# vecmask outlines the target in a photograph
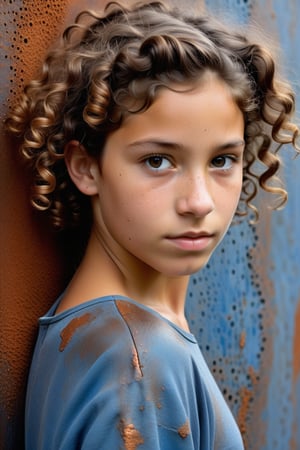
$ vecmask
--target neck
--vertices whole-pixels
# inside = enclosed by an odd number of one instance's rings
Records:
[[[138,302],[155,310],[168,319],[176,323],[183,328],[188,329],[184,314],[185,299],[189,278],[188,276],[174,277],[168,277],[157,272],[134,258],[126,259],[126,264],[119,259],[114,258],[101,244],[93,232],[92,233],[84,257],[67,290],[58,312],[92,299],[107,295],[121,295],[129,297]]]

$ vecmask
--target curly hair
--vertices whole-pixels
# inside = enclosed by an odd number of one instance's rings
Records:
[[[279,195],[279,206],[285,203],[287,195],[276,175],[281,164],[277,152],[284,144],[292,144],[297,151],[296,139],[298,135],[298,128],[291,120],[295,106],[294,94],[288,83],[281,81],[275,73],[275,60],[265,46],[251,41],[245,34],[228,29],[209,16],[189,17],[181,11],[167,7],[157,0],[128,7],[111,1],[102,15],[88,10],[78,15],[74,24],[65,30],[60,44],[47,55],[40,76],[26,86],[22,97],[6,120],[6,127],[13,134],[21,139],[21,151],[33,170],[32,196],[31,200],[36,209],[49,211],[53,225],[61,230],[80,224],[89,200],[79,192],[70,179],[64,160],[64,148],[67,142],[74,139],[83,144],[89,154],[100,157],[107,134],[121,126],[123,116],[146,110],[156,98],[158,89],[201,79],[207,70],[216,73],[230,88],[233,98],[243,113],[245,121],[245,139],[244,174],[240,205],[237,214],[246,215],[249,206],[258,214],[252,202],[257,193],[258,188]],[[261,163],[257,172],[257,162]]]

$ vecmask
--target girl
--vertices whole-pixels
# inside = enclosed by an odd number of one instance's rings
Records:
[[[89,238],[82,261],[65,291],[39,323],[40,327],[28,383],[26,411],[26,449],[52,449],[205,450],[244,449],[241,436],[233,418],[205,363],[184,315],[184,305],[189,276],[202,268],[224,236],[235,213],[245,215],[245,205],[255,210],[252,202],[258,187],[279,195],[280,204],[285,202],[286,192],[272,183],[280,164],[276,149],[289,143],[296,147],[297,127],[291,121],[294,105],[294,96],[289,86],[276,78],[272,55],[261,45],[216,23],[211,17],[188,17],[156,1],[129,7],[110,3],[103,14],[83,12],[64,34],[62,44],[48,54],[39,79],[31,82],[7,122],[8,130],[22,138],[21,149],[33,172],[32,202],[37,209],[48,212],[54,226],[60,229],[89,224]],[[257,161],[266,168],[256,175],[253,167]]]

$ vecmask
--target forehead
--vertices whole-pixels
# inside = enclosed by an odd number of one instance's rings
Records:
[[[157,117],[160,121],[164,117],[169,118],[182,117],[181,109],[190,114],[190,120],[193,112],[200,114],[203,110],[216,109],[219,107],[229,107],[238,108],[231,90],[227,84],[215,76],[211,76],[196,82],[190,83],[176,84],[166,87],[163,86],[159,88],[151,104],[145,111],[129,114],[124,123],[150,116]]]
[[[155,137],[168,141],[176,142],[180,145],[194,146],[204,138],[203,132],[214,140],[217,129],[219,139],[243,139],[244,125],[243,115],[234,99],[230,90],[224,82],[215,77],[210,77],[198,83],[179,85],[174,85],[169,88],[160,88],[152,104],[144,111],[136,113],[129,113],[125,116],[121,126],[111,134],[116,135],[121,143],[132,142]]]
[[[183,80],[179,82],[172,81],[168,79],[164,81],[147,79],[141,80],[137,80],[133,92],[129,90],[126,95],[123,90],[120,98],[118,98],[117,104],[121,105],[123,112],[123,117],[132,114],[138,113],[152,108],[159,104],[160,109],[164,103],[180,102],[185,99],[193,104],[193,94],[207,91],[211,86],[222,87],[225,95],[230,96],[233,100],[235,97],[234,89],[229,86],[220,76],[217,72],[206,69],[200,73],[197,78]],[[175,94],[188,94],[185,96],[179,96]],[[164,100],[161,101],[162,96]]]

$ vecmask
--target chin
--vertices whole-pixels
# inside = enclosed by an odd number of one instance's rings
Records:
[[[204,268],[207,264],[209,261],[210,257],[206,259],[204,260],[206,261],[202,261],[201,264],[195,264],[185,265],[185,267],[182,266],[181,268],[177,267],[172,271],[170,271],[170,267],[168,268],[169,270],[164,272],[167,276],[171,277],[190,276],[198,272]]]

